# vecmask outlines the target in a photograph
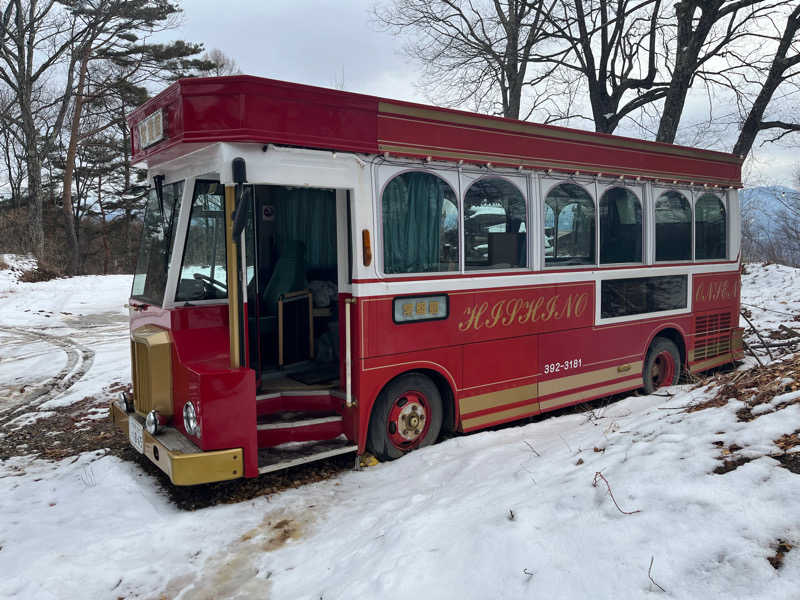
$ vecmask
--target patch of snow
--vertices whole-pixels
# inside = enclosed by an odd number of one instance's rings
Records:
[[[0,464],[0,598],[22,598],[326,598],[632,598],[664,595],[647,577],[652,557],[652,577],[673,598],[796,598],[800,579],[800,478],[766,455],[776,452],[775,439],[800,427],[800,404],[780,409],[773,399],[770,411],[745,424],[736,418],[743,401],[689,413],[683,409],[714,397],[719,390],[710,383],[699,389],[676,385],[656,395],[630,397],[583,414],[556,414],[531,423],[453,438],[394,461],[267,497],[190,512],[176,510],[161,491],[162,481],[149,476],[137,465],[95,451],[56,462],[17,456]],[[94,362],[76,385],[37,408],[44,412],[103,391],[112,381],[129,382],[129,347],[124,305],[132,282],[127,275],[20,284],[0,302],[0,328],[22,328],[70,339],[95,351]],[[800,281],[797,270],[753,265],[743,280],[742,300],[770,310],[752,311],[758,327],[775,329],[782,316],[800,314]],[[721,464],[720,445],[743,447],[734,454],[754,459],[725,474],[712,473]],[[777,572],[768,561],[779,538],[795,545]],[[83,424],[89,427],[97,411],[88,411]],[[598,472],[609,482],[611,493],[602,480],[593,486]],[[0,377],[17,377],[10,367]]]

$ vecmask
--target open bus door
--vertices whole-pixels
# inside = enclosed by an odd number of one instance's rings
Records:
[[[252,216],[245,237],[248,357],[250,367],[255,370],[260,392],[281,389],[314,387],[334,389],[338,384],[340,358],[338,292],[344,282],[339,280],[340,273],[348,273],[338,265],[348,260],[347,241],[338,239],[337,219],[341,218],[337,209],[337,191],[330,189],[304,188],[270,185],[253,185],[246,200],[252,203]]]

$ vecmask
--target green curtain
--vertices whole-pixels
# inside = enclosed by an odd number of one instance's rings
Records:
[[[306,246],[305,264],[311,266],[332,266],[337,264],[336,243],[336,209],[335,194],[332,190],[297,188],[289,188],[274,186],[271,191],[271,198],[276,211],[276,236],[279,256],[290,241],[301,241]]]
[[[384,190],[382,198],[383,217],[384,269],[386,273],[406,273],[436,271],[442,270],[440,263],[441,235],[443,216],[442,208],[445,198],[445,184],[434,175],[418,172],[408,172],[400,175],[391,180]]]

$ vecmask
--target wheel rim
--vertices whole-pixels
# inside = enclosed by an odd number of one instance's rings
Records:
[[[651,378],[654,389],[666,385],[670,385],[673,383],[676,370],[676,366],[674,358],[671,353],[665,350],[659,353],[654,359],[651,371]]]
[[[397,448],[406,451],[416,447],[424,438],[430,428],[430,410],[429,403],[425,395],[417,391],[407,391],[395,398],[388,416],[387,425],[387,435],[392,444]]]

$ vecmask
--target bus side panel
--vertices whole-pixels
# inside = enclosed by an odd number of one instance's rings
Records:
[[[538,400],[538,377],[536,370],[538,359],[538,335],[518,337],[463,345],[463,388],[457,392],[456,421],[462,431],[469,431],[539,413]]]
[[[541,411],[586,400],[594,394],[610,395],[624,389],[641,385],[642,363],[646,340],[652,325],[645,332],[642,327],[587,328],[540,335],[540,354],[539,369],[541,376],[539,387]]]
[[[523,336],[562,329],[590,326],[594,320],[594,283],[559,284],[500,289],[451,292],[427,292],[411,297],[402,296],[371,298],[363,300],[367,311],[366,341],[364,356],[372,357],[445,346],[457,345]],[[426,309],[426,297],[438,296],[447,296],[448,313],[445,319],[418,320],[411,322],[394,322],[394,302],[399,302],[401,313],[405,303],[417,315],[417,303],[422,315]]]
[[[694,321],[691,328],[692,335],[689,341],[688,359],[690,370],[696,373],[743,357],[741,346],[741,330],[738,326],[739,318],[741,282],[740,273],[735,271],[726,273],[697,274],[693,275],[693,299]]]

